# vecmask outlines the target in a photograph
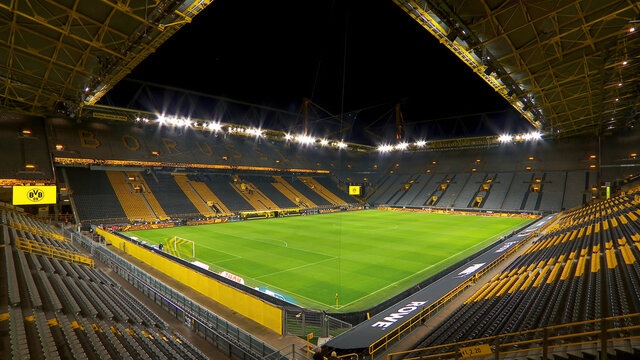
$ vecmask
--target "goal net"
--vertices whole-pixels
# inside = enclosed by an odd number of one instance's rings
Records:
[[[175,256],[184,259],[195,259],[195,243],[190,240],[176,236],[175,236],[168,241],[168,242],[166,251]]]

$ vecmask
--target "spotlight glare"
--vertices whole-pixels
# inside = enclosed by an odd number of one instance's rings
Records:
[[[324,146],[328,145],[329,143],[329,141],[325,139],[321,139],[320,142],[321,145]]]
[[[512,141],[513,137],[511,135],[507,134],[502,134],[504,135],[500,135],[498,139],[500,143],[506,143]]]
[[[315,142],[315,138],[311,136],[301,134],[296,136],[296,141],[302,144],[311,144]]]
[[[336,147],[338,147],[340,149],[346,148],[348,145],[342,141],[341,141],[337,143],[336,142]]]
[[[222,126],[220,123],[214,122],[212,122],[207,125],[207,127],[211,130],[217,132],[221,130],[222,130]]]
[[[422,140],[418,141],[414,144],[418,147],[424,147],[426,145],[426,141]]]
[[[395,146],[396,149],[402,150],[406,149],[409,145],[408,143],[404,142],[402,143],[400,143]]]
[[[389,145],[381,145],[378,147],[378,151],[383,152],[387,152],[393,150],[393,146]]]
[[[284,140],[289,140],[293,139],[293,136],[291,134],[287,133],[288,134],[285,134],[284,138],[286,139]]]

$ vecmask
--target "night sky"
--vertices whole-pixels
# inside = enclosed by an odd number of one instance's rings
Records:
[[[127,78],[146,81],[278,108],[298,113],[303,97],[307,97],[333,114],[343,114],[342,121],[354,124],[352,131],[332,135],[351,141],[376,144],[393,138],[394,116],[382,116],[399,103],[407,126],[407,139],[496,134],[526,128],[526,121],[452,53],[390,0],[312,0],[296,1],[216,0],[190,24],[185,26],[135,69]],[[125,80],[111,91],[107,101],[123,107],[136,85]],[[489,113],[494,127],[478,127],[478,113]],[[261,125],[269,128],[282,127],[282,123],[270,123],[269,118],[260,120]],[[463,126],[447,118],[463,116]],[[222,119],[231,123],[245,123],[250,120]],[[368,124],[377,120],[377,124],[366,131]],[[181,110],[163,109],[169,112],[185,112],[182,106]],[[137,109],[146,105],[136,104]]]

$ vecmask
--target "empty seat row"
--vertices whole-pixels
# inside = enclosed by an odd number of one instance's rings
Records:
[[[423,338],[417,348],[422,348],[530,330],[549,326],[630,314],[640,312],[640,204],[633,195],[628,194],[564,214],[559,221],[500,273],[477,291],[436,329]],[[639,325],[626,318],[613,321],[614,326]],[[586,331],[599,329],[598,323],[585,325]],[[517,336],[503,341],[520,341],[521,337]]]

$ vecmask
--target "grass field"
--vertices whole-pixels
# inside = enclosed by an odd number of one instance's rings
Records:
[[[194,241],[196,245],[196,259],[211,266],[211,270],[220,271],[225,270],[243,277],[249,286],[264,286],[292,297],[298,304],[313,308],[344,312],[366,309],[423,280],[489,244],[498,238],[525,224],[529,219],[367,210],[363,211],[335,213],[316,216],[296,217],[138,231],[125,233],[156,245],[176,235]],[[338,294],[338,306],[336,309],[336,294]]]

